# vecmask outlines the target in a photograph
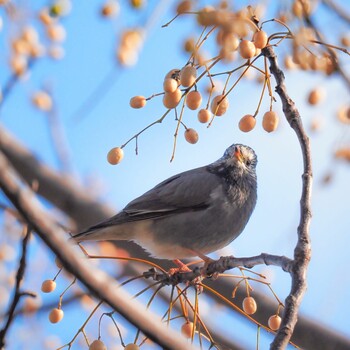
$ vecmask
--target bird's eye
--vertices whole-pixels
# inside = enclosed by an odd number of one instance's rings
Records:
[[[250,166],[251,164],[251,160],[246,160],[246,166]]]

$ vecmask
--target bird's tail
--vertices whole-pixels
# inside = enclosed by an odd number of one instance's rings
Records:
[[[125,224],[115,224],[115,218],[111,218],[95,225],[90,227],[83,231],[73,235],[71,239],[76,242],[89,241],[117,240],[129,240],[130,238],[127,228]]]

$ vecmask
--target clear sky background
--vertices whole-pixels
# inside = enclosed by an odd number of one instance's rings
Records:
[[[263,252],[292,256],[296,240],[296,231],[299,220],[299,202],[301,191],[302,158],[296,136],[283,117],[278,97],[273,109],[282,117],[277,133],[267,134],[261,127],[262,116],[269,106],[268,97],[264,99],[255,130],[247,134],[242,133],[237,126],[240,116],[254,112],[260,95],[261,87],[254,81],[244,79],[230,96],[230,110],[224,117],[217,118],[210,128],[199,124],[195,112],[185,111],[184,120],[187,126],[195,128],[199,134],[199,142],[195,145],[187,144],[181,130],[178,139],[175,160],[170,164],[176,121],[171,113],[162,124],[153,127],[139,137],[139,156],[134,153],[135,143],[131,142],[125,149],[125,157],[121,164],[112,166],[106,162],[106,155],[110,148],[121,145],[138,131],[165,113],[160,97],[152,99],[141,111],[129,108],[129,99],[135,95],[149,96],[162,90],[163,77],[170,69],[184,66],[188,58],[180,48],[185,38],[198,31],[191,17],[180,18],[167,28],[160,27],[173,16],[174,1],[149,1],[147,8],[138,13],[130,9],[126,1],[121,1],[122,14],[113,21],[102,20],[98,13],[101,1],[93,1],[82,4],[74,3],[72,11],[62,22],[67,30],[67,38],[64,44],[66,54],[64,59],[57,62],[44,58],[35,65],[29,79],[20,83],[6,101],[1,112],[1,123],[17,137],[44,162],[56,168],[60,167],[50,135],[47,117],[32,106],[30,98],[34,91],[45,86],[51,87],[70,152],[74,174],[102,199],[115,207],[116,211],[122,208],[130,201],[173,174],[210,163],[221,157],[225,149],[233,143],[247,144],[256,151],[258,158],[258,201],[257,206],[243,234],[226,249],[225,253],[240,256],[251,256]],[[350,243],[348,205],[350,194],[349,177],[350,165],[333,161],[333,152],[339,145],[349,145],[349,126],[337,122],[336,111],[340,105],[349,103],[348,90],[339,79],[312,72],[290,71],[285,74],[288,91],[298,108],[308,131],[313,118],[318,117],[323,125],[318,133],[310,132],[314,172],[313,217],[311,228],[312,246],[312,258],[308,274],[308,290],[301,306],[301,313],[349,336],[348,317],[349,310],[348,293],[350,282],[347,264]],[[158,5],[159,15],[152,17],[145,42],[136,65],[122,70],[115,62],[115,51],[120,29],[146,22]],[[8,34],[13,35],[17,29],[5,19],[0,8],[0,14],[4,19],[4,27],[0,35],[0,83],[4,83],[8,77]],[[100,82],[112,73],[113,85],[100,101],[87,113],[77,116],[76,112]],[[289,291],[289,276],[273,268],[256,268],[270,276],[274,289],[282,300]],[[345,26],[335,17],[330,17],[319,7],[318,24],[327,26],[328,39],[337,44],[339,39],[333,35]],[[326,99],[315,108],[307,104],[308,91],[320,85],[326,91]],[[39,26],[32,18],[44,2],[30,3],[29,22]],[[330,170],[334,176],[330,184],[324,186],[321,179]],[[276,4],[270,0],[264,19],[270,19]],[[53,334],[64,325],[48,326],[46,331]],[[281,55],[291,47],[286,43],[276,51]],[[265,30],[271,33],[275,27],[266,24]],[[255,340],[246,339],[247,346],[253,346]],[[235,1],[237,7],[245,5],[245,1]],[[31,276],[29,284],[35,285],[36,279]],[[39,252],[43,259],[49,259],[45,253]],[[14,344],[13,349],[22,347]]]

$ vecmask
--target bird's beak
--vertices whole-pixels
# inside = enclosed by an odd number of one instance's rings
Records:
[[[234,157],[240,162],[243,163],[243,156],[239,147],[235,147]]]

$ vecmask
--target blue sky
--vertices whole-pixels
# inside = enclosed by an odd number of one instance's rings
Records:
[[[217,118],[210,128],[198,124],[195,112],[186,111],[184,118],[187,126],[195,128],[199,133],[199,142],[195,145],[188,144],[179,132],[175,161],[170,163],[175,127],[174,116],[170,114],[161,125],[155,126],[139,137],[139,155],[135,156],[133,142],[125,148],[125,157],[121,164],[112,166],[106,162],[106,155],[110,148],[121,145],[138,131],[165,113],[160,97],[152,99],[141,111],[129,108],[129,99],[135,95],[149,96],[162,90],[163,77],[170,69],[183,66],[189,58],[178,49],[185,37],[197,31],[190,18],[178,19],[170,27],[161,29],[160,26],[172,17],[172,6],[155,19],[154,25],[149,31],[137,64],[132,68],[120,69],[114,58],[118,30],[144,21],[158,2],[149,1],[149,9],[136,14],[123,4],[124,14],[113,21],[104,21],[97,15],[101,2],[92,2],[83,6],[74,5],[72,13],[62,21],[68,33],[64,47],[66,51],[65,59],[58,62],[43,58],[34,68],[29,80],[19,84],[4,105],[1,114],[1,122],[45,162],[55,167],[59,167],[48,129],[47,117],[33,108],[30,101],[32,92],[47,84],[51,86],[72,158],[75,173],[85,184],[93,179],[101,199],[120,209],[130,201],[164,179],[179,172],[210,163],[220,157],[231,143],[247,144],[254,148],[258,156],[258,204],[245,231],[225,252],[241,256],[248,256],[264,252],[292,256],[299,217],[299,202],[301,190],[301,156],[296,137],[283,118],[279,100],[273,107],[282,117],[277,133],[268,134],[261,128],[261,118],[270,103],[266,97],[258,116],[257,127],[251,133],[243,134],[236,125],[241,116],[255,111],[261,88],[253,81],[243,80],[230,97],[230,111],[223,117]],[[346,292],[350,283],[346,264],[349,244],[347,205],[350,192],[348,184],[349,166],[332,162],[332,154],[336,146],[349,143],[349,128],[336,120],[335,112],[338,106],[349,102],[348,93],[345,86],[334,77],[300,71],[292,71],[285,74],[289,94],[296,102],[307,129],[313,117],[320,117],[324,125],[320,132],[311,134],[314,172],[313,217],[311,228],[313,255],[308,275],[309,285],[300,311],[311,318],[320,319],[330,327],[348,334],[347,311],[344,306],[348,304]],[[111,71],[115,79],[113,86],[91,112],[77,120],[72,117],[81,104]],[[273,288],[282,299],[289,290],[289,277],[272,268]],[[327,97],[316,109],[306,103],[308,91],[317,86],[321,86],[327,91]],[[6,66],[8,58],[6,36],[15,29],[5,20],[3,31],[0,35],[1,47],[0,63]],[[334,169],[334,181],[324,187],[320,180],[329,169]],[[0,76],[3,85],[9,72],[2,68]],[[320,23],[330,23],[321,10]],[[287,44],[277,50],[281,54],[290,48]],[[50,332],[55,333],[57,328],[51,327]],[[330,37],[337,29],[331,28]],[[273,27],[266,26],[268,32]]]

